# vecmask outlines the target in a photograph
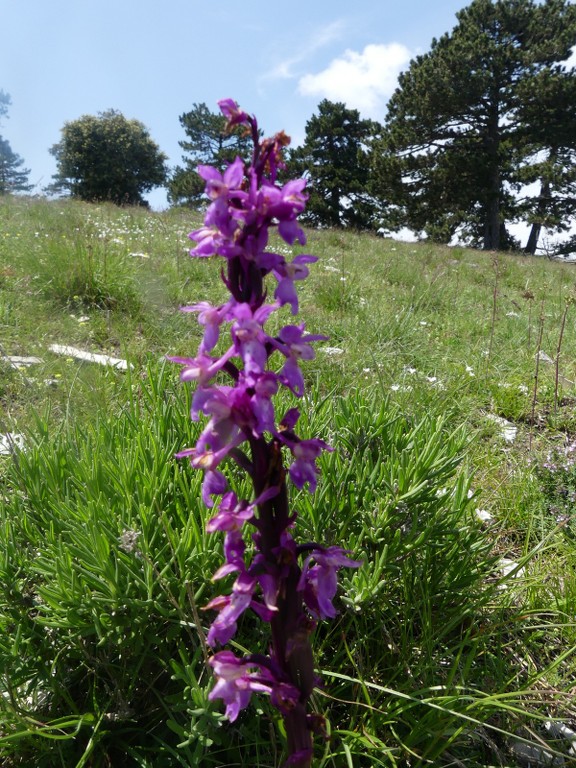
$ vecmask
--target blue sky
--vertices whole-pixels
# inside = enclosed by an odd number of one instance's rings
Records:
[[[397,76],[415,54],[428,51],[433,38],[452,30],[456,23],[456,12],[468,4],[464,0],[294,0],[290,3],[266,3],[259,0],[203,0],[0,0],[3,33],[0,49],[0,87],[13,97],[9,117],[0,127],[0,133],[31,169],[30,180],[40,189],[49,183],[56,167],[48,149],[59,140],[64,122],[112,108],[144,123],[173,166],[182,160],[178,141],[185,138],[178,117],[201,101],[216,112],[218,99],[232,97],[257,118],[267,135],[284,128],[296,144],[304,139],[305,124],[323,98],[344,102],[368,117],[383,121],[387,99],[395,88]],[[166,196],[158,191],[151,196],[152,205],[161,207]]]

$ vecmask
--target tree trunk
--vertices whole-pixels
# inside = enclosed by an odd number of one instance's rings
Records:
[[[487,208],[484,231],[484,241],[483,248],[486,250],[499,250],[500,246],[500,235],[501,231],[499,194],[495,195],[491,193]],[[498,178],[497,183],[499,188],[499,172],[496,168],[496,174]]]
[[[533,255],[535,254],[542,227],[542,222],[545,216],[551,198],[550,191],[550,182],[546,179],[542,179],[541,188],[536,211],[536,220],[532,225],[528,239],[523,252]]]
[[[537,222],[534,222],[531,227],[528,239],[524,248],[524,253],[534,255],[536,251],[537,245],[541,230],[541,223]]]

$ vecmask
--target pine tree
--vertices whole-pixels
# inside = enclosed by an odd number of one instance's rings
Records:
[[[205,103],[193,104],[192,110],[179,116],[180,123],[188,139],[179,142],[180,147],[188,154],[183,156],[184,166],[177,166],[174,170],[168,185],[168,198],[171,203],[193,206],[200,204],[204,198],[205,183],[195,170],[199,164],[213,165],[221,171],[238,156],[246,160],[250,160],[251,146],[250,138],[241,127],[228,132],[226,120],[222,114],[211,112]]]
[[[0,195],[17,192],[28,192],[32,190],[33,185],[28,183],[28,177],[31,170],[22,168],[24,160],[12,150],[9,141],[0,136]],[[11,99],[8,93],[0,89],[0,118],[8,116],[8,110],[11,105]]]
[[[28,183],[29,169],[22,168],[24,161],[20,156],[13,152],[9,142],[0,136],[0,195],[18,192],[29,192],[33,189],[33,185]]]
[[[370,145],[381,129],[375,121],[361,119],[358,110],[348,108],[342,103],[335,103],[325,99],[318,105],[318,112],[306,124],[306,134],[304,144],[290,152],[288,165],[292,174],[306,176],[309,180],[308,192],[310,196],[304,220],[316,225],[337,227],[342,226],[364,229],[374,226],[376,220],[377,204],[369,190],[370,160]]]
[[[515,245],[505,226],[523,216],[528,220],[542,219],[543,205],[549,214],[553,206],[546,202],[549,186],[529,203],[518,200],[514,192],[530,179],[526,167],[534,166],[533,173],[553,186],[554,180],[541,163],[542,152],[547,153],[549,167],[563,162],[558,142],[565,115],[561,112],[543,123],[536,104],[543,97],[545,80],[560,78],[559,62],[567,59],[576,41],[576,6],[564,0],[546,0],[540,4],[532,0],[475,0],[457,15],[458,23],[453,32],[433,41],[430,52],[413,60],[390,100],[385,133],[374,154],[375,187],[391,205],[389,217],[392,226],[406,226],[446,243],[456,233],[470,244],[497,250]],[[524,106],[527,94],[532,94],[531,110]]]
[[[521,103],[518,112],[520,122],[530,127],[525,140],[527,159],[518,172],[518,180],[526,185],[537,183],[537,192],[530,195],[521,195],[519,208],[523,220],[530,224],[530,233],[524,248],[525,252],[534,254],[543,228],[557,233],[569,230],[576,206],[576,75],[558,70],[541,72],[522,95]]]

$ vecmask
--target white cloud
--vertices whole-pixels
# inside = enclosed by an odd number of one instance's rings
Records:
[[[290,79],[297,76],[296,70],[300,64],[309,58],[320,49],[341,38],[346,28],[345,23],[341,20],[336,20],[317,30],[305,40],[299,49],[293,55],[273,66],[271,70],[264,75],[262,79],[266,80],[271,79]]]
[[[408,64],[412,56],[408,48],[398,43],[367,45],[361,53],[347,49],[342,56],[333,60],[326,69],[316,74],[307,74],[299,79],[298,90],[301,95],[327,98],[332,101],[342,101],[350,108],[357,108],[364,116],[380,119],[386,102],[396,87],[398,75]]]

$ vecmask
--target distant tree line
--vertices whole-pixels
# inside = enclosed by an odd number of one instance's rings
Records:
[[[573,223],[576,204],[576,72],[562,66],[576,44],[576,5],[564,0],[475,0],[458,14],[455,30],[432,42],[430,51],[413,59],[390,100],[383,124],[361,118],[358,111],[324,99],[306,126],[305,142],[287,153],[289,174],[308,177],[310,199],[306,214],[309,224],[395,232],[405,227],[438,243],[449,243],[454,237],[471,246],[497,250],[513,248],[535,253],[543,229],[565,233]],[[180,145],[190,153],[169,184],[171,202],[196,205],[200,193],[194,167],[199,162],[225,164],[234,153],[242,155],[241,137],[225,137],[223,123],[203,105],[195,105],[193,111],[179,118],[190,140]],[[522,245],[510,233],[510,224],[526,223],[530,234]],[[576,241],[570,237],[559,251],[576,249]]]
[[[496,250],[512,248],[535,254],[543,230],[561,233],[570,230],[576,209],[576,70],[562,66],[576,45],[576,4],[564,0],[474,0],[456,16],[458,22],[452,32],[432,41],[430,51],[413,59],[389,102],[383,124],[361,118],[357,110],[324,99],[306,125],[304,144],[287,150],[287,178],[306,176],[310,198],[305,217],[311,226],[348,227],[387,233],[406,228],[435,242],[448,243],[454,238],[470,246]],[[236,156],[247,158],[250,143],[240,129],[228,134],[224,118],[199,102],[179,118],[186,138],[179,143],[184,152],[182,163],[169,172],[165,157],[142,124],[113,110],[65,123],[60,141],[51,148],[58,167],[50,191],[66,192],[83,200],[108,200],[122,204],[145,204],[144,194],[155,186],[166,186],[171,205],[203,206],[203,183],[196,171],[197,164],[212,164],[223,170]],[[0,136],[0,192],[29,190],[23,162]],[[512,238],[510,225],[527,224],[530,233],[523,245]],[[0,90],[0,117],[6,114],[10,98]],[[566,238],[559,251],[576,250],[576,238]]]

